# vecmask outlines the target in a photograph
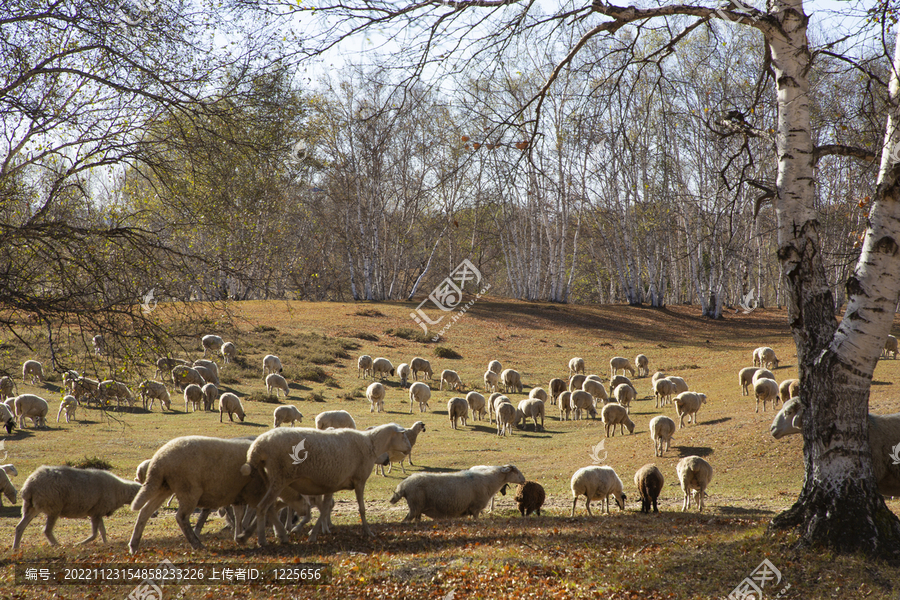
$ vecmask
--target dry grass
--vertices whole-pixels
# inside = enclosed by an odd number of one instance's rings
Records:
[[[378,537],[363,540],[352,492],[337,494],[336,532],[311,545],[302,540],[261,550],[235,547],[217,518],[207,524],[206,551],[190,551],[173,520],[174,509],[163,510],[145,532],[141,553],[132,559],[125,548],[135,517],[126,507],[106,520],[111,545],[71,546],[90,529],[87,520],[60,520],[55,529],[62,548],[49,548],[41,533],[44,518],[38,518],[26,532],[20,553],[9,551],[20,505],[0,509],[0,560],[133,561],[321,561],[334,567],[334,585],[321,588],[227,587],[238,597],[435,597],[513,597],[528,593],[551,597],[656,598],[720,598],[727,595],[766,557],[792,586],[784,598],[897,598],[900,569],[790,548],[791,535],[763,536],[769,518],[792,503],[802,482],[800,438],[775,441],[767,432],[773,413],[753,413],[754,401],[741,395],[736,376],[757,345],[772,345],[781,360],[778,380],[796,376],[796,362],[783,311],[759,311],[711,323],[683,306],[662,310],[619,306],[583,307],[480,300],[443,335],[442,343],[461,352],[463,360],[433,358],[434,345],[395,335],[405,329],[421,333],[409,320],[410,304],[375,304],[250,302],[233,305],[237,325],[224,336],[238,344],[240,362],[221,369],[224,390],[262,399],[261,360],[269,352],[281,357],[292,392],[286,402],[297,405],[309,426],[318,412],[341,408],[351,412],[360,428],[392,420],[406,426],[421,418],[429,428],[418,439],[409,472],[461,469],[477,464],[515,463],[528,478],[543,483],[548,496],[543,518],[518,519],[510,496],[500,497],[494,514],[483,519],[400,524],[406,506],[386,502],[403,475],[396,467],[387,477],[373,476],[366,487],[367,513]],[[479,381],[491,358],[520,371],[526,390],[566,375],[570,357],[583,356],[589,371],[608,376],[610,357],[648,355],[651,369],[683,376],[693,389],[709,395],[696,424],[677,431],[671,452],[655,459],[647,430],[648,420],[660,412],[674,416],[674,408],[655,409],[648,379],[636,379],[635,433],[606,440],[606,462],[618,471],[629,499],[627,511],[586,517],[582,501],[572,519],[569,480],[575,470],[592,462],[588,451],[604,437],[600,421],[559,422],[555,406],[548,406],[547,431],[516,430],[510,438],[498,438],[491,423],[470,421],[462,430],[450,430],[445,403],[458,392],[433,390],[430,413],[409,415],[408,395],[395,377],[387,379],[386,414],[372,414],[362,393],[368,382],[357,378],[356,356],[388,357],[395,366],[416,356],[430,357],[435,372],[452,367],[468,385]],[[197,434],[231,437],[260,434],[270,427],[273,404],[245,400],[246,422],[220,424],[217,413],[185,413],[174,393],[175,413],[143,412],[104,415],[93,409],[79,409],[77,424],[52,423],[50,431],[18,430],[4,444],[21,475],[13,480],[18,488],[35,467],[94,455],[110,462],[116,474],[131,477],[137,465],[173,436]],[[704,456],[716,469],[705,513],[683,513],[673,465],[689,453]],[[667,478],[658,515],[640,515],[632,478],[636,469],[655,462]],[[900,371],[900,361],[885,360],[877,368],[871,399],[872,412],[896,412],[892,386]],[[72,597],[125,598],[130,587],[63,588]],[[51,598],[54,588],[11,588],[12,568],[0,570],[0,584],[23,598]],[[56,383],[37,388],[19,383],[19,391],[41,393],[56,411],[60,394]],[[220,597],[226,588],[193,585],[181,598]],[[27,354],[12,343],[2,367],[15,371]],[[888,504],[900,512],[900,500]]]

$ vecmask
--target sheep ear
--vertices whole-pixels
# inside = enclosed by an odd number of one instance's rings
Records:
[[[502,467],[501,468],[501,472],[505,473],[509,473],[511,470],[511,465],[506,465]]]
[[[802,429],[802,413],[798,413],[792,418],[791,423],[792,427],[796,428],[797,429]]]

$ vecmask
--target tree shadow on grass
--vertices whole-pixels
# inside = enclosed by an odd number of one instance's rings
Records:
[[[712,448],[706,447],[673,446],[671,447],[678,452],[678,457],[681,458],[689,456],[693,456],[706,457],[712,455],[714,451]]]

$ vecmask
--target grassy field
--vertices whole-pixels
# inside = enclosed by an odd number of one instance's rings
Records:
[[[50,548],[42,534],[43,516],[31,522],[19,551],[10,551],[21,504],[0,508],[0,596],[18,598],[84,597],[126,598],[132,586],[14,587],[12,563],[20,561],[111,563],[116,562],[318,562],[330,564],[334,578],[331,586],[200,585],[163,588],[164,598],[243,598],[362,597],[457,598],[506,596],[632,598],[724,598],[766,558],[781,572],[782,581],[765,586],[765,597],[797,598],[899,598],[900,568],[790,548],[793,535],[765,536],[767,521],[794,502],[803,478],[799,435],[776,442],[768,433],[774,411],[755,413],[755,401],[741,395],[736,372],[751,363],[751,351],[760,344],[774,347],[782,363],[776,371],[778,381],[796,376],[795,354],[783,311],[763,310],[714,322],[700,318],[692,307],[673,307],[663,310],[617,306],[565,306],[481,299],[448,330],[439,344],[427,343],[409,316],[413,304],[247,302],[230,305],[231,319],[212,309],[199,326],[184,327],[185,358],[201,358],[198,333],[218,333],[239,346],[240,364],[220,368],[224,389],[240,394],[248,415],[244,423],[219,422],[218,413],[184,413],[184,403],[173,392],[173,413],[122,412],[105,415],[96,409],[79,409],[75,424],[55,423],[61,383],[57,376],[38,388],[21,382],[20,364],[27,357],[49,362],[37,330],[22,332],[38,351],[7,341],[0,368],[16,371],[19,393],[38,393],[51,402],[50,431],[18,430],[5,439],[4,460],[18,467],[17,488],[37,466],[96,456],[111,462],[115,473],[131,478],[137,465],[174,436],[193,434],[227,437],[259,434],[271,427],[274,404],[266,402],[260,367],[265,353],[280,356],[291,386],[291,398],[309,427],[320,411],[341,408],[353,414],[359,428],[391,421],[407,427],[419,419],[426,423],[406,472],[455,470],[478,464],[514,464],[530,479],[542,483],[548,495],[543,517],[520,518],[511,497],[499,496],[495,511],[481,518],[402,524],[406,502],[391,506],[387,501],[404,474],[396,467],[387,477],[371,476],[366,489],[367,513],[377,537],[363,539],[353,492],[339,492],[334,514],[337,531],[312,545],[297,537],[288,545],[236,547],[220,519],[211,518],[204,532],[205,550],[191,551],[174,521],[174,509],[164,509],[146,528],[140,553],[131,558],[126,546],[136,516],[126,507],[105,520],[111,543],[73,547],[90,532],[88,520],[60,520],[54,530],[62,546]],[[387,357],[396,366],[418,355],[431,360],[436,375],[443,369],[456,369],[469,389],[479,387],[489,359],[521,372],[525,394],[511,394],[514,403],[555,376],[566,378],[569,358],[583,356],[589,371],[608,378],[610,357],[648,355],[651,369],[685,377],[691,388],[709,396],[695,424],[678,431],[667,455],[656,459],[646,425],[658,413],[675,417],[673,406],[655,409],[648,377],[635,380],[639,400],[632,405],[635,433],[606,440],[606,460],[625,483],[626,509],[587,516],[582,498],[572,519],[571,474],[592,462],[590,450],[606,437],[599,420],[559,421],[557,406],[547,406],[546,431],[516,430],[510,438],[499,438],[492,423],[471,421],[459,431],[450,429],[445,403],[457,393],[433,390],[430,412],[409,414],[408,396],[395,377],[387,380],[386,414],[371,414],[363,392],[369,381],[357,378],[356,359],[360,354]],[[715,469],[704,514],[680,513],[682,498],[674,468],[680,457],[702,455]],[[667,478],[658,515],[640,515],[633,473],[645,463],[656,463]],[[872,413],[897,412],[893,383],[900,374],[900,361],[883,360],[876,371],[871,400]],[[462,356],[458,359],[437,358],[437,347],[447,347]],[[152,370],[126,376],[133,390]],[[89,366],[89,355],[73,345],[71,356]],[[899,513],[900,500],[888,502]]]

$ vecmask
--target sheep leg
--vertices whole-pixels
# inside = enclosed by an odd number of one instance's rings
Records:
[[[15,530],[15,535],[14,539],[13,550],[18,549],[24,531],[28,525],[40,512],[30,504],[23,504],[22,517]]]
[[[185,537],[191,546],[197,550],[202,549],[203,546],[199,538],[194,532],[191,526],[189,518],[196,506],[196,499],[188,497],[183,499],[179,497],[179,508],[176,514],[176,521],[181,529]]]
[[[105,529],[102,516],[91,516],[92,534],[87,538],[75,544],[78,545],[86,544],[96,539],[98,532],[101,532],[103,542],[106,543],[106,538]]]
[[[586,508],[589,515],[592,516],[592,512],[590,506],[590,502],[591,500],[589,495],[586,495]]]
[[[375,534],[370,529],[366,519],[365,512],[364,489],[365,481],[355,487],[355,491],[364,533],[365,532],[369,537],[375,537]]]
[[[271,507],[275,504],[285,485],[278,476],[273,477],[265,494],[258,504],[256,510],[258,515],[266,515]],[[258,545],[262,547],[266,545],[265,518],[257,518],[257,531]]]
[[[54,514],[48,514],[47,520],[44,529],[44,535],[49,541],[52,546],[56,546],[59,545],[56,539],[53,534],[53,529],[58,518],[58,515]]]
[[[207,508],[203,508],[201,512],[194,527],[194,531],[195,535],[199,537],[203,527],[211,512],[211,509]]]

